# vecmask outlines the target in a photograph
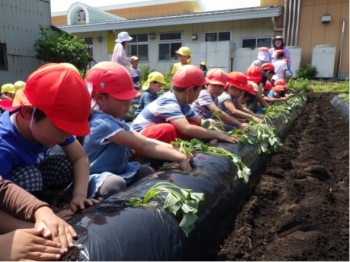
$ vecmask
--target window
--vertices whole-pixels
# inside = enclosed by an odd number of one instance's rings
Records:
[[[182,34],[180,33],[161,33],[159,36],[159,42],[160,40],[159,47],[159,61],[175,60],[177,56],[176,52],[182,45]]]
[[[230,41],[231,39],[231,32],[213,32],[209,33],[205,33],[205,40],[206,42],[217,41]]]
[[[148,34],[136,34],[134,35],[130,35],[133,39],[128,43],[127,48],[127,53],[128,57],[135,56],[139,57],[139,61],[148,61]]]
[[[7,58],[7,47],[5,43],[0,43],[0,70],[6,70],[8,69]]]
[[[272,42],[272,38],[268,37],[270,38],[252,38],[242,39],[242,48],[249,48],[253,49],[261,47],[271,47]]]

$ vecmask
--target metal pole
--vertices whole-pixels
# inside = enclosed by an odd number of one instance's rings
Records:
[[[294,46],[298,46],[299,27],[300,19],[300,10],[301,0],[298,0],[297,15],[297,21],[296,28],[295,39]]]
[[[294,44],[295,30],[296,10],[296,1],[298,0],[293,0],[293,17],[292,21],[291,34],[290,45],[293,45]]]
[[[285,42],[286,32],[285,33],[286,29],[285,30],[286,25],[287,11],[287,1],[289,0],[284,0],[284,12],[283,23],[283,27],[282,36]]]
[[[288,15],[288,24],[287,29],[286,40],[285,45],[289,45],[290,34],[291,16],[292,4],[292,0],[289,0]]]
[[[343,47],[345,31],[345,25],[346,21],[344,18],[342,21],[342,29],[340,42],[339,51],[340,49],[339,54],[338,62],[337,75],[338,80],[339,78],[339,77],[341,66],[342,59]]]

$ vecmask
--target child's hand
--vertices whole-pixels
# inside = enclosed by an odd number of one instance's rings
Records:
[[[229,142],[232,143],[237,143],[237,140],[232,137],[227,135],[223,133],[217,132],[216,140],[217,139],[223,141]]]
[[[1,244],[0,260],[16,260],[14,261],[23,260],[58,260],[64,252],[59,243],[41,237],[44,232],[45,228],[32,228],[30,229],[19,229],[3,235],[0,235],[0,246]]]
[[[178,162],[181,169],[181,170],[189,172],[192,171],[192,168],[188,159],[184,159],[184,160]]]
[[[73,212],[75,212],[79,209],[84,210],[85,208],[85,206],[92,206],[101,202],[97,201],[99,200],[93,199],[87,199],[86,196],[80,195],[75,195],[71,201],[70,203],[70,207]]]
[[[246,127],[250,124],[246,123],[241,123],[241,125],[239,127],[240,130],[243,131],[244,131],[245,127]]]
[[[60,245],[65,252],[67,252],[69,247],[74,247],[73,239],[77,238],[77,235],[73,228],[63,220],[53,213],[51,209],[47,207],[40,207],[35,213],[35,227],[44,229],[42,236],[46,238],[51,239],[55,242],[60,244]]]

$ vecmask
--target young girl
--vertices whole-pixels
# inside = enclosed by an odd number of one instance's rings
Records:
[[[115,183],[116,188],[120,190],[146,176],[154,172],[152,168],[141,164],[137,162],[129,162],[130,151],[134,150],[143,155],[158,159],[178,162],[182,170],[187,171],[192,171],[189,161],[183,154],[172,148],[171,145],[146,138],[142,135],[134,131],[131,131],[129,125],[122,119],[127,113],[131,104],[131,100],[137,96],[138,92],[134,89],[132,79],[126,70],[121,66],[112,62],[100,62],[90,69],[87,74],[86,79],[87,84],[92,88],[92,97],[98,107],[99,110],[93,110],[89,120],[91,130],[90,134],[84,138],[83,145],[88,155],[90,162],[91,173],[96,173],[109,172],[121,178],[121,180]]]
[[[174,64],[172,70],[172,75],[174,75],[178,70],[180,68],[185,65],[186,65],[190,64],[191,58],[191,49],[187,47],[181,47],[177,52],[178,57],[179,61],[179,62]]]
[[[260,116],[256,115],[251,111],[243,107],[238,98],[241,97],[244,91],[248,92],[255,94],[252,86],[248,84],[247,77],[243,73],[239,72],[232,72],[228,74],[227,81],[227,85],[224,92],[218,98],[219,104],[219,108],[226,113],[238,118],[243,119],[247,119],[252,118],[257,121],[261,121]]]
[[[201,91],[197,100],[192,103],[192,107],[199,117],[204,120],[209,119],[216,119],[216,117],[220,118],[226,124],[225,129],[228,130],[233,129],[234,127],[242,129],[247,125],[240,122],[240,121],[229,115],[225,112],[222,112],[219,116],[215,116],[214,112],[219,110],[219,103],[218,98],[223,92],[226,85],[227,78],[227,74],[221,69],[216,68],[208,71],[207,76],[208,83],[207,85],[207,89]]]
[[[161,73],[154,71],[148,75],[148,78],[144,85],[142,86],[142,90],[146,91],[142,94],[142,95],[139,101],[138,107],[135,112],[134,117],[135,119],[139,114],[148,104],[152,102],[158,98],[157,94],[160,90],[166,83],[164,77]]]

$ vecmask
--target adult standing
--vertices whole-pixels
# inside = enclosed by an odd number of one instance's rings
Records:
[[[288,66],[291,67],[291,61],[290,54],[289,50],[285,47],[284,40],[282,36],[275,36],[277,37],[273,38],[273,46],[269,51],[271,59],[271,62],[275,62],[277,60],[276,58],[276,54],[277,50],[283,50],[284,54],[284,58],[289,60],[289,62]]]
[[[130,37],[128,33],[123,31],[119,33],[117,39],[114,41],[116,42],[113,53],[111,61],[116,63],[126,68],[127,70],[130,74],[132,78],[135,78],[139,76],[131,69],[129,65],[130,61],[130,57],[127,57],[125,49],[126,49],[127,43],[133,39],[134,38]]]

